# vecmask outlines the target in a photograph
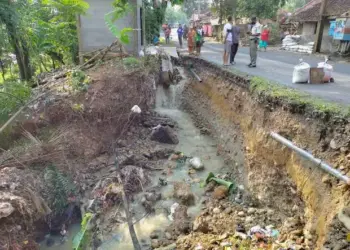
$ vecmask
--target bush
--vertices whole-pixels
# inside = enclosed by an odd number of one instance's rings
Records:
[[[86,91],[90,83],[90,77],[86,75],[84,71],[79,70],[75,70],[73,71],[72,71],[68,77],[69,77],[69,82],[71,86],[74,91]]]
[[[269,25],[270,33],[269,44],[274,45],[276,45],[280,43],[280,30],[278,24],[274,23],[273,23]]]
[[[13,81],[6,81],[4,84],[0,85],[0,117],[6,117],[9,113],[13,112],[16,108],[26,103],[29,98],[31,94],[31,88],[26,84],[21,82]]]

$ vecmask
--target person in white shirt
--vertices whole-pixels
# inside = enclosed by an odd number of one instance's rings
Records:
[[[247,34],[249,35],[250,49],[250,55],[251,61],[248,67],[253,68],[257,67],[256,66],[257,57],[258,43],[261,32],[261,26],[259,22],[258,23],[256,17],[251,18],[251,22],[248,26],[248,30]]]
[[[225,25],[223,30],[224,46],[223,62],[224,66],[229,66],[228,61],[229,58],[231,53],[232,41],[232,26],[233,28],[232,22],[232,18],[230,15],[228,18],[228,23],[226,24]]]

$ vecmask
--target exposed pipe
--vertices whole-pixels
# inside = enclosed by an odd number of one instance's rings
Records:
[[[332,175],[338,179],[343,181],[350,185],[350,179],[348,176],[344,175],[340,172],[324,162],[323,163],[321,159],[316,158],[305,150],[301,149],[295,145],[290,141],[276,133],[272,132],[270,134],[271,137],[289,148],[294,151],[298,154],[311,161],[328,173]]]
[[[202,82],[201,78],[192,70],[194,69],[190,69],[190,70],[195,77],[199,82]]]

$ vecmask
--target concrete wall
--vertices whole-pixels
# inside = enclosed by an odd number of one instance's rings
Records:
[[[80,52],[84,53],[109,46],[115,39],[114,35],[111,33],[105,23],[104,16],[112,10],[112,0],[85,0],[91,5],[86,15],[80,17],[80,25],[79,29],[80,37]],[[135,6],[134,11],[123,18],[116,21],[115,23],[118,29],[122,29],[126,27],[131,27],[135,29],[140,29],[140,9],[137,0],[130,0],[129,2]],[[140,49],[141,43],[141,39],[140,32],[141,31],[137,30],[130,34],[131,41],[129,45],[125,45],[126,49],[131,53],[137,54]]]
[[[301,43],[303,44],[304,43],[313,42],[315,41],[316,33],[317,22],[306,22],[302,24],[302,33],[301,31],[302,38]],[[330,23],[328,21],[324,26],[322,43],[321,48],[321,52],[332,52],[336,51],[337,47],[337,41],[334,41],[333,38],[328,35],[328,31],[330,27]]]

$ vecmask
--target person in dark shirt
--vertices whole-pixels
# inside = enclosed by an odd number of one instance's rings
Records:
[[[236,25],[232,27],[232,44],[230,58],[230,64],[233,65],[235,64],[235,57],[237,53],[239,45],[240,33],[240,28]]]
[[[183,38],[184,31],[181,24],[180,24],[177,30],[178,38],[180,46],[181,48],[183,44],[182,40]]]

